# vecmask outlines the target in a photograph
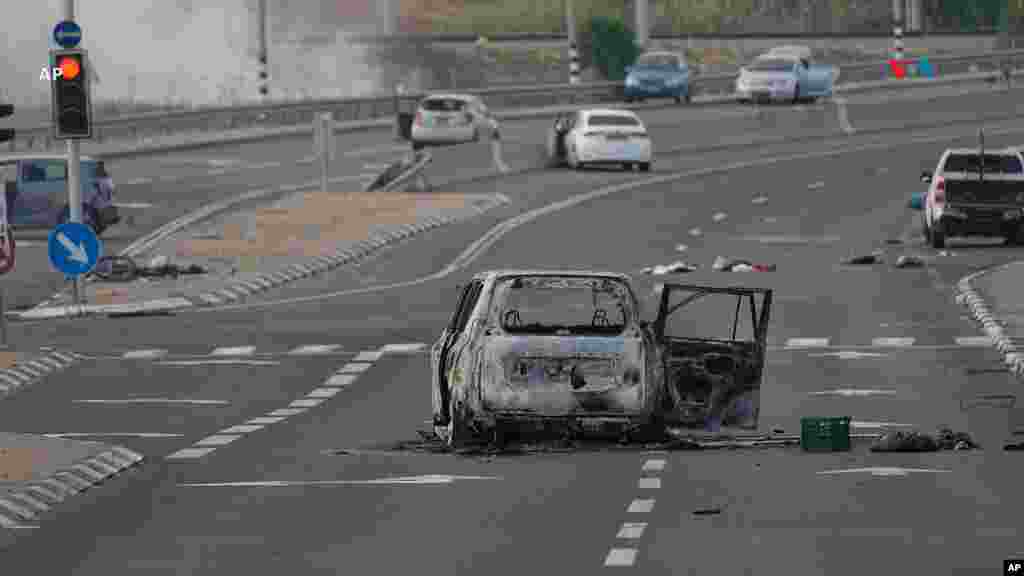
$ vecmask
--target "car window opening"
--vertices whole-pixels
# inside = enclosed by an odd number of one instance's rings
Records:
[[[609,115],[593,115],[588,118],[587,123],[588,126],[630,126],[635,127],[640,125],[638,120],[629,116]]]
[[[421,109],[432,112],[458,112],[462,111],[466,108],[466,104],[463,100],[449,99],[428,99],[423,101]]]
[[[497,309],[502,330],[511,334],[553,335],[557,336],[584,335],[615,336],[622,333],[628,325],[631,314],[630,293],[620,280],[609,279],[550,277],[523,277],[501,281],[496,288]]]
[[[787,72],[793,70],[793,62],[785,60],[757,60],[747,69],[751,71],[776,72]]]
[[[1015,155],[984,154],[984,170],[989,173],[1018,174],[1024,173],[1024,169],[1019,158]],[[955,154],[948,157],[943,170],[947,172],[980,172],[981,166],[981,154]]]

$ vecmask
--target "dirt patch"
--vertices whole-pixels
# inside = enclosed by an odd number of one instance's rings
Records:
[[[45,461],[45,456],[38,450],[23,448],[0,448],[0,481],[27,481],[32,479],[37,465]]]
[[[221,237],[216,239],[196,238],[182,240],[175,249],[178,257],[229,257],[264,256],[314,257],[334,250],[338,243],[366,240],[378,226],[397,226],[416,223],[427,213],[464,208],[469,201],[465,195],[454,193],[413,194],[407,193],[309,192],[275,206],[263,208],[223,224]]]
[[[0,369],[5,369],[13,367],[17,363],[19,356],[18,352],[8,351],[0,351]]]

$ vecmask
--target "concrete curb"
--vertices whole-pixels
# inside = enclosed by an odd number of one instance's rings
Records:
[[[25,362],[18,362],[11,368],[0,370],[0,398],[6,397],[19,390],[43,380],[48,375],[68,368],[80,361],[83,357],[73,352],[52,351],[42,356]]]
[[[371,255],[380,249],[397,243],[425,231],[473,218],[495,208],[510,203],[509,198],[502,194],[493,194],[481,206],[470,206],[449,216],[424,218],[414,224],[393,227],[379,232],[372,238],[332,253],[311,258],[299,263],[285,267],[275,272],[262,274],[254,279],[230,284],[225,288],[210,292],[203,293],[196,297],[195,306],[213,306],[242,300],[251,295],[256,294],[287,283],[328,271],[345,264],[355,263]]]
[[[56,505],[135,466],[144,459],[142,455],[119,446],[115,446],[95,456],[78,461],[66,469],[59,471],[44,479],[32,482],[26,486],[15,490],[0,499],[0,528],[14,529],[24,527],[26,522],[35,521],[40,514],[50,511]]]
[[[991,310],[980,294],[973,286],[972,282],[978,278],[1004,269],[1017,263],[1012,262],[966,276],[958,282],[956,300],[957,304],[966,306],[975,320],[980,323],[984,331],[991,339],[994,346],[1003,356],[1004,362],[1013,374],[1019,378],[1024,378],[1024,355],[1011,338],[1003,332],[1003,322],[993,314]]]

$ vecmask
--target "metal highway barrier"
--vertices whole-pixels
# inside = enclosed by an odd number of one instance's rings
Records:
[[[251,127],[291,126],[309,124],[318,113],[331,113],[336,122],[380,119],[395,115],[400,101],[418,100],[424,93],[408,93],[399,97],[394,94],[360,98],[328,99],[213,107],[190,110],[138,114],[94,121],[95,140],[140,140],[144,137],[189,132],[214,132]],[[577,84],[544,84],[524,86],[509,86],[459,91],[483,96],[491,110],[537,107],[541,106],[623,102],[622,92],[625,85],[621,82],[596,82]],[[1024,62],[1024,50],[1007,50],[963,55],[927,57],[937,76],[967,72],[972,65],[983,71],[1020,67]],[[885,80],[890,77],[888,60],[837,65],[844,83]],[[18,149],[49,149],[53,144],[50,124],[44,124],[33,128],[19,129],[15,139],[8,144],[12,152]],[[691,80],[697,94],[730,94],[738,71],[732,73],[694,76]]]

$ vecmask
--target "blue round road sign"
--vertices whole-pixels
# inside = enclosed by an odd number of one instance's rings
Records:
[[[100,241],[90,227],[81,223],[69,222],[56,227],[49,236],[48,251],[51,264],[60,272],[68,276],[77,276],[91,271],[95,266],[101,254],[102,247]]]
[[[66,49],[70,49],[75,47],[80,43],[82,35],[82,31],[79,25],[72,21],[62,21],[55,26],[53,33],[53,38],[57,44]]]

